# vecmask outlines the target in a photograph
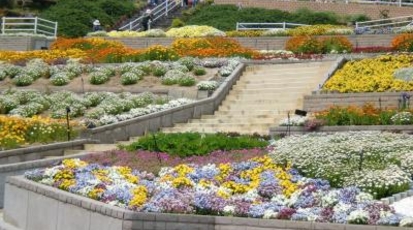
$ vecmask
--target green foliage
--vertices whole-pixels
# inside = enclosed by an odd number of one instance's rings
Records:
[[[224,31],[230,31],[235,29],[237,22],[253,22],[257,23],[280,22],[286,22],[308,24],[331,24],[335,25],[340,24],[347,24],[342,20],[346,20],[363,18],[363,15],[354,16],[353,18],[343,18],[332,12],[315,12],[304,8],[292,13],[286,11],[265,9],[261,8],[244,8],[240,10],[234,5],[209,5],[203,4],[202,10],[200,9],[191,9],[183,13],[183,18],[182,18],[186,25],[208,25]]]
[[[186,157],[197,155],[205,155],[217,150],[223,150],[246,149],[258,147],[267,147],[268,142],[256,136],[238,135],[231,135],[223,133],[211,134],[205,134],[188,132],[186,133],[157,133],[153,135],[148,135],[140,138],[135,142],[126,146],[122,146],[120,147],[128,151],[133,151],[141,149],[145,150],[165,152],[175,156]]]
[[[112,26],[122,15],[131,13],[134,9],[133,3],[130,1],[102,0],[59,0],[55,5],[44,11],[40,16],[53,21],[57,21],[59,26],[59,35],[69,37],[79,37],[84,36],[91,31],[92,25],[92,21],[95,19],[99,19],[103,28]]]
[[[180,19],[176,18],[172,20],[171,27],[174,28],[181,27],[185,26],[185,23]]]

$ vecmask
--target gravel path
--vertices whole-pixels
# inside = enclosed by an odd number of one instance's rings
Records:
[[[409,216],[413,217],[413,197],[408,197],[403,199],[402,199],[399,201],[395,202],[390,206],[394,207],[395,211],[398,213]]]

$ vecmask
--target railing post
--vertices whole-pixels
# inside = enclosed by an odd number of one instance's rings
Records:
[[[130,21],[129,24],[129,31],[132,31],[132,21]]]
[[[35,17],[34,28],[34,34],[37,34],[37,29],[38,17]]]
[[[236,31],[240,30],[239,29],[239,23],[237,21],[236,26]]]
[[[58,22],[55,22],[54,35],[54,37],[58,37],[57,36]]]
[[[358,27],[359,22],[356,22],[355,25],[356,30]]]
[[[283,28],[285,31],[286,27],[286,22],[283,22]]]
[[[168,16],[168,6],[169,0],[166,0],[165,3],[165,15]]]
[[[399,0],[399,7],[403,6],[402,5],[402,0]]]
[[[6,17],[2,17],[2,34],[5,34],[5,25]]]

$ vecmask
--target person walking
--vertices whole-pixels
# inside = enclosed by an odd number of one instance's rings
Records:
[[[97,31],[101,30],[101,25],[99,20],[97,19],[93,21],[93,30],[94,32]]]
[[[152,13],[150,9],[147,9],[143,16],[142,23],[142,27],[144,32],[145,31],[149,29],[150,29],[150,23],[152,22],[153,18],[153,17]]]

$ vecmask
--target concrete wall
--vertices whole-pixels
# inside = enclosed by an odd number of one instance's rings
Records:
[[[130,230],[268,230],[272,229],[287,230],[310,230],[314,229],[325,230],[384,230],[390,228],[386,226],[348,225],[298,221],[292,221],[265,219],[195,215],[148,213],[134,212],[105,204],[94,200],[72,194],[55,188],[39,184],[35,182],[27,180],[21,177],[9,177],[6,186],[6,199],[4,211],[4,221],[9,224],[22,230],[71,230],[75,229],[84,230],[111,230],[115,229]],[[396,228],[401,230],[406,228]]]
[[[59,143],[44,145],[4,151],[0,151],[0,161],[2,162],[0,165],[0,208],[3,208],[4,202],[4,189],[7,177],[10,176],[21,175],[28,170],[37,168],[46,167],[54,164],[54,163],[66,158],[79,157],[84,156],[90,154],[76,154],[67,156],[63,156],[64,150],[69,149],[83,149],[83,144],[90,143],[94,143],[97,141],[85,140],[76,140],[69,142]],[[47,157],[51,157],[53,158],[42,159]]]
[[[309,9],[313,11],[327,11],[334,12],[339,15],[351,15],[362,14],[366,15],[372,19],[380,19],[380,12],[384,10],[389,10],[388,16],[391,17],[408,16],[412,15],[412,7],[400,7],[392,5],[363,4],[353,3],[345,4],[345,0],[339,1],[334,1],[330,0],[326,3],[317,2],[313,1],[292,1],[262,0],[215,0],[214,3],[217,4],[231,4],[236,5],[240,3],[244,7],[254,7],[270,9],[278,9],[284,11],[293,12],[301,8],[305,8]]]
[[[55,156],[63,156],[65,150],[78,150],[83,149],[83,145],[89,143],[96,143],[96,141],[83,139],[76,140],[67,142],[62,142],[28,147],[8,150],[0,151],[0,167],[5,164],[10,164],[41,159],[48,157]]]
[[[205,114],[213,114],[214,112],[225,98],[235,83],[240,77],[245,68],[246,64],[239,64],[231,75],[226,78],[224,83],[221,84],[211,97],[192,103],[168,110],[142,116],[113,124],[103,126],[88,130],[81,134],[82,138],[97,140],[103,143],[113,143],[117,141],[121,141],[128,140],[130,137],[143,135],[148,132],[155,132],[164,127],[168,127],[172,126],[176,123],[184,123],[193,118],[199,118]]]
[[[337,132],[360,131],[388,131],[392,132],[411,133],[413,132],[413,125],[372,125],[368,126],[364,125],[358,126],[323,126],[316,130],[311,132],[323,132],[330,133]],[[309,131],[307,131],[301,126],[289,126],[290,131],[288,132],[288,126],[278,126],[276,127],[270,127],[270,136],[285,135],[299,135],[309,133]]]
[[[20,51],[39,50],[43,48],[41,47],[50,47],[50,45],[53,41],[53,39],[49,39],[38,37],[24,37],[16,36],[18,37],[8,36],[0,36],[0,51],[4,50],[7,51]]]
[[[347,106],[351,105],[358,106],[362,106],[369,102],[378,108],[398,108],[402,92],[386,92],[378,93],[374,92],[372,93],[336,93],[316,94],[304,96],[303,105],[303,109],[310,112],[315,112],[327,109],[333,105],[338,106]]]
[[[285,49],[285,43],[291,37],[234,37],[235,40],[239,41],[242,46],[258,50],[281,50]],[[349,35],[343,36],[348,38],[355,48],[358,47],[371,47],[373,46],[390,47],[392,39],[398,35],[394,34],[367,34],[363,35]],[[138,38],[140,39],[132,38],[109,38],[112,40],[116,40],[120,41],[129,47],[137,49],[146,48],[152,45],[157,44],[161,44],[166,46],[170,46],[174,39],[172,38]]]
[[[259,50],[281,50],[285,48],[285,43],[291,37],[234,37],[234,39],[240,42],[242,46]],[[0,37],[0,50],[15,50],[22,51],[40,49],[40,47],[45,46],[49,47],[52,41],[39,39],[37,40],[32,40],[35,38],[21,37]],[[394,34],[368,34],[364,35],[345,35],[350,40],[354,47],[371,47],[373,46],[390,47],[391,41],[396,35]],[[136,49],[146,48],[153,45],[159,45],[170,46],[174,40],[173,38],[151,38],[141,37],[139,38],[107,38],[107,39],[120,41],[128,47]]]

